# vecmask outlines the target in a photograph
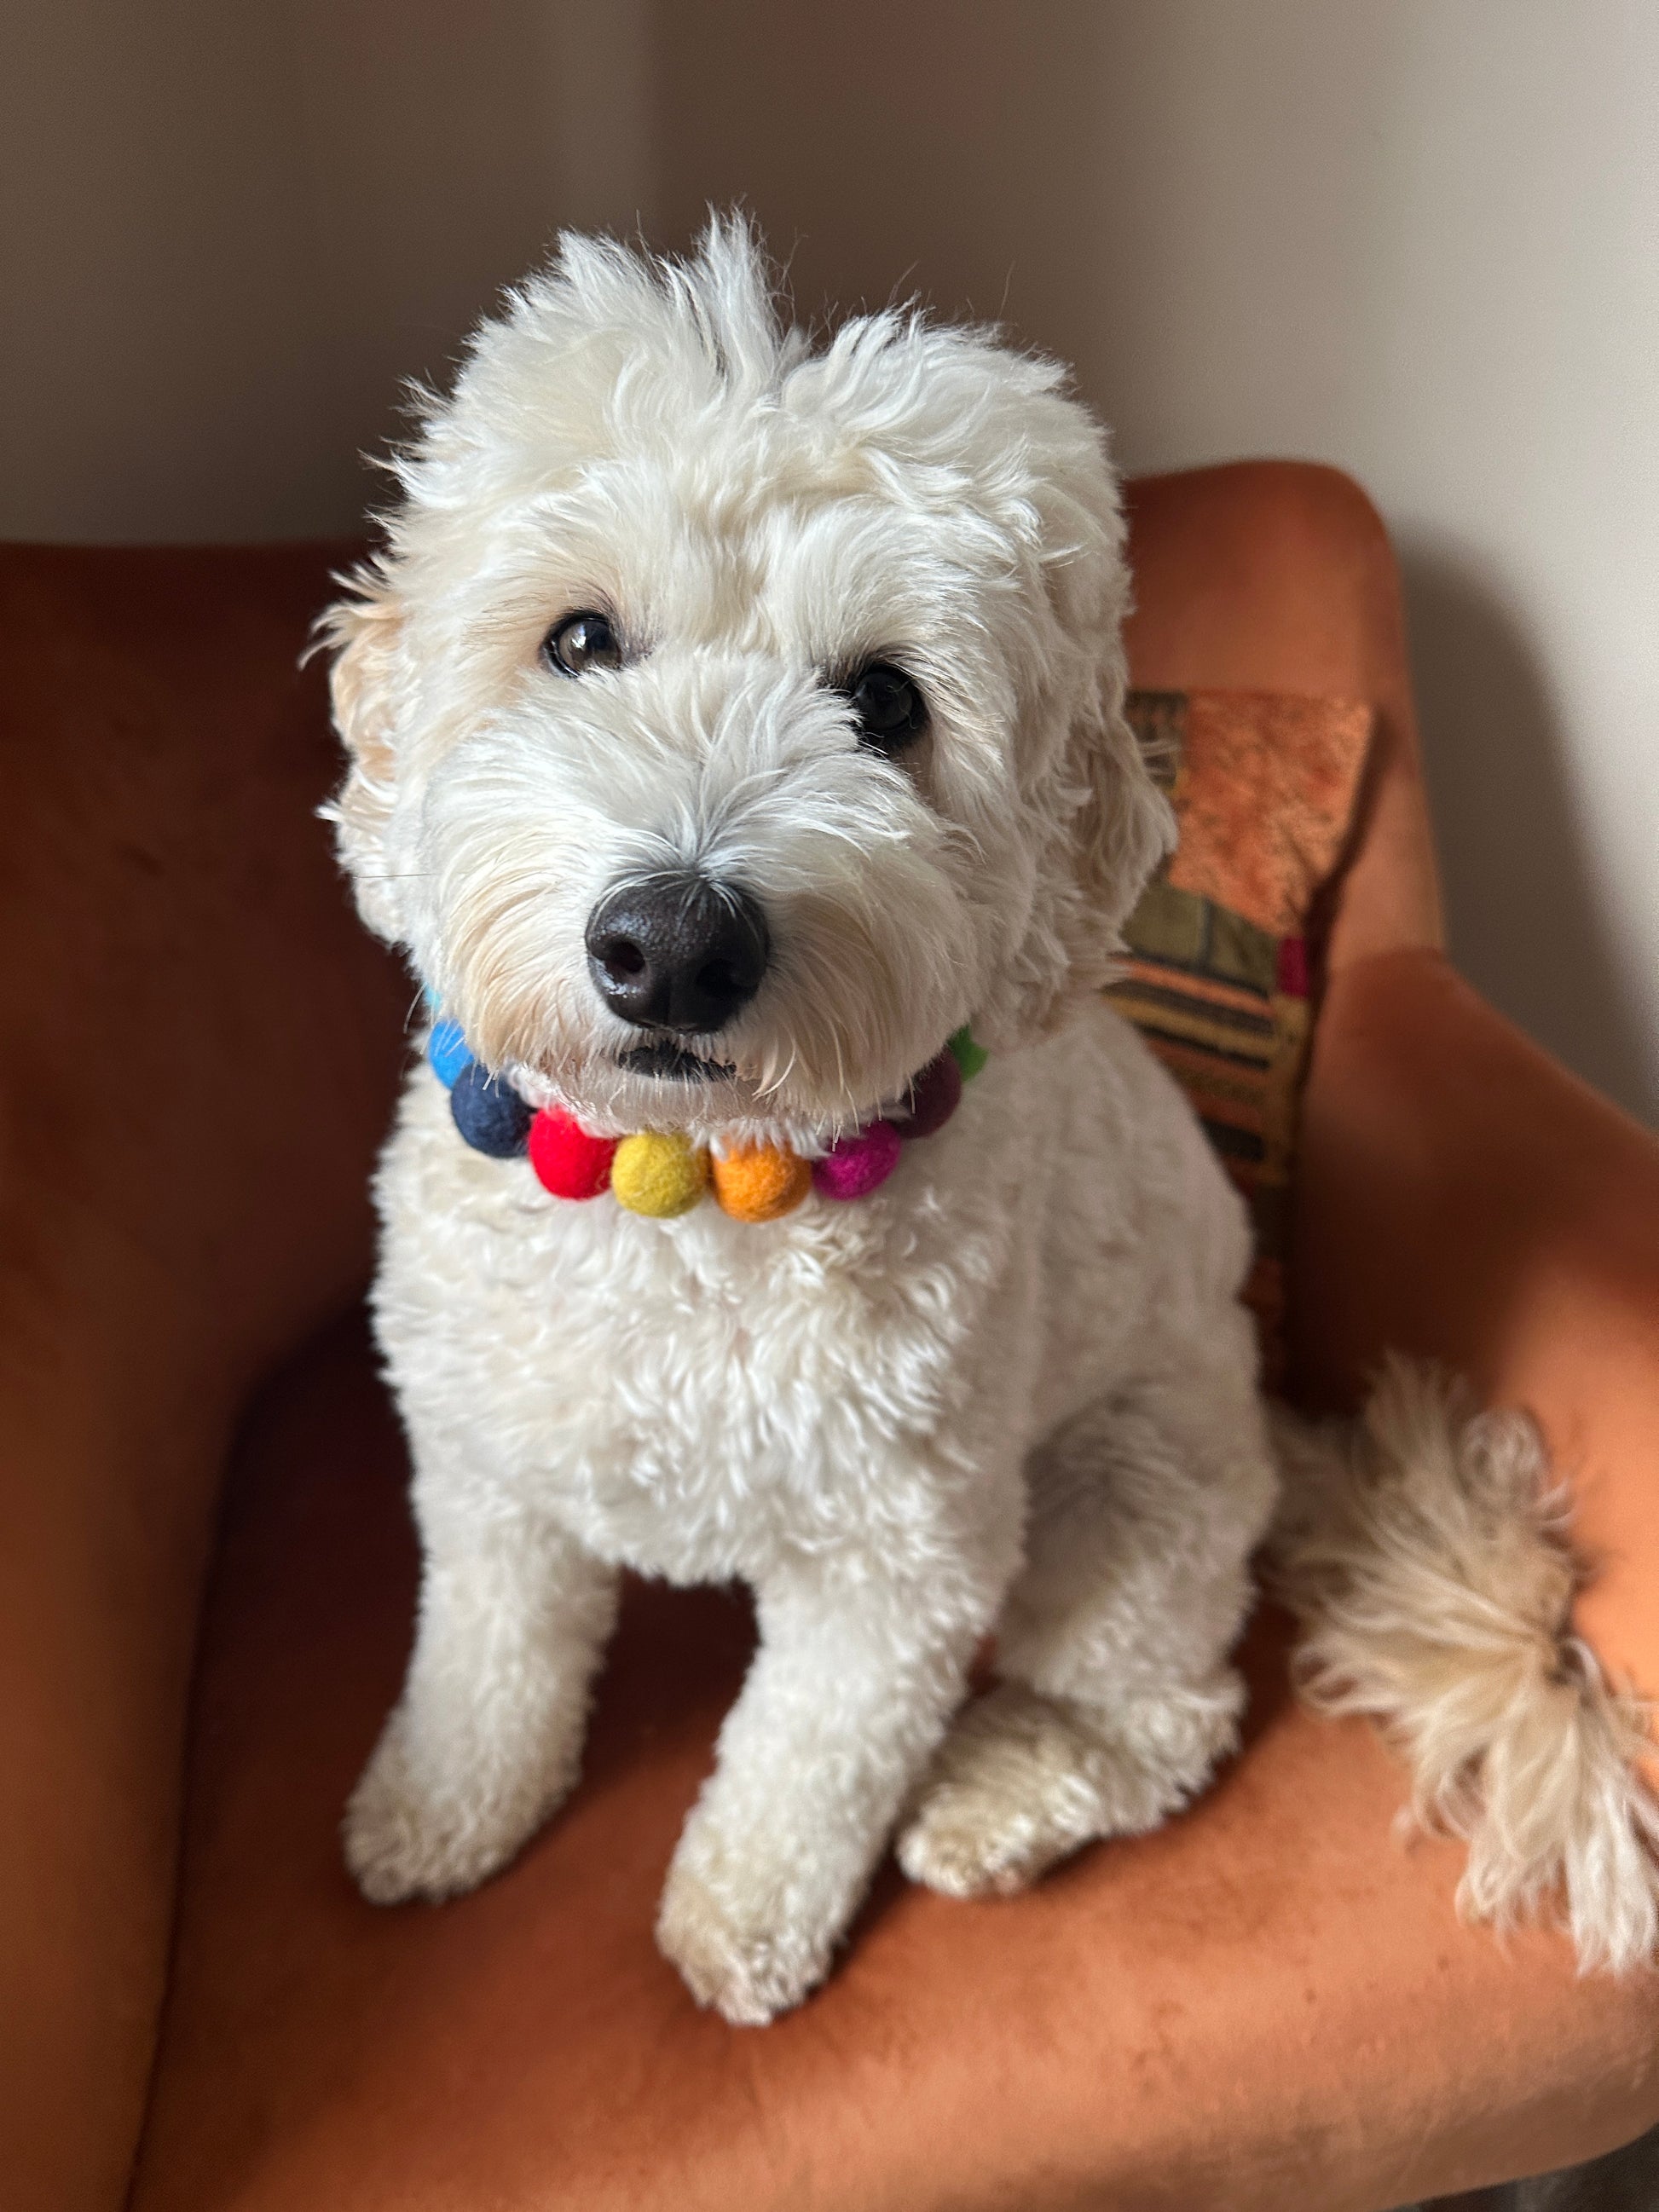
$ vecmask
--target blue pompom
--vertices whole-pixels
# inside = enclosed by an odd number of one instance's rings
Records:
[[[534,1110],[505,1084],[489,1076],[481,1066],[469,1060],[456,1077],[451,1092],[451,1109],[457,1127],[468,1146],[494,1158],[511,1158],[525,1153]]]
[[[446,1087],[453,1087],[463,1070],[471,1064],[471,1055],[461,1030],[453,1021],[441,1020],[434,1023],[428,1040],[428,1055],[433,1069]]]

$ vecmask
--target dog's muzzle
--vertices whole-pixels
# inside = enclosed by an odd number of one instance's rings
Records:
[[[763,911],[747,890],[689,872],[623,883],[606,894],[591,913],[584,936],[591,975],[600,997],[611,1011],[631,1024],[677,1036],[717,1034],[756,994],[769,960],[769,934]]]

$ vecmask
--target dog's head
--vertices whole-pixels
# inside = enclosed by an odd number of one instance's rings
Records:
[[[452,398],[432,406],[398,471],[404,494],[381,554],[331,615],[335,714],[351,759],[337,811],[341,849],[370,925],[406,947],[479,1058],[602,1127],[834,1133],[895,1097],[964,1020],[994,1050],[1040,1033],[1107,975],[1121,924],[1173,832],[1122,714],[1123,526],[1101,434],[1051,364],[1000,347],[987,336],[890,313],[848,323],[821,351],[778,321],[761,256],[742,223],[714,222],[690,264],[654,264],[609,243],[575,239],[476,337]]]

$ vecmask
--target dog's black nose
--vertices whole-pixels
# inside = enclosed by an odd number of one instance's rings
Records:
[[[613,1012],[632,1024],[685,1034],[717,1032],[755,995],[767,965],[770,945],[764,915],[751,896],[737,887],[688,872],[660,876],[618,886],[602,899],[590,915],[584,938],[592,974],[599,993]]]

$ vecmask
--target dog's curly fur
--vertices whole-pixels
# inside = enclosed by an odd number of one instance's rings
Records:
[[[672,1221],[548,1198],[526,1164],[469,1152],[428,1068],[413,1070],[380,1176],[379,1334],[410,1437],[425,1577],[409,1680],[348,1809],[346,1851],[365,1894],[380,1901],[463,1891],[509,1860],[571,1787],[620,1569],[754,1587],[761,1646],[669,1871],[658,1937],[697,1996],[738,2022],[766,2021],[820,1979],[891,1833],[908,1873],[952,1895],[1017,1887],[1087,1838],[1146,1830],[1193,1795],[1233,1741],[1242,1692],[1230,1661],[1276,1487],[1240,1287],[1249,1253],[1244,1215],[1185,1103],[1130,1029],[1099,1000],[1124,917],[1172,837],[1172,819],[1124,720],[1122,522],[1101,434],[1052,364],[899,313],[854,320],[820,349],[779,320],[755,240],[719,220],[684,264],[575,238],[476,336],[452,397],[427,405],[380,554],[330,617],[337,719],[350,756],[337,831],[365,917],[409,954],[484,1064],[599,1132],[684,1130],[717,1148],[779,1138],[811,1154],[884,1105],[965,1020],[994,1055],[954,1120],[867,1198],[751,1226],[708,1204]],[[583,948],[588,914],[613,886],[685,869],[741,887],[766,913],[773,955],[757,995],[698,1050],[709,1079],[688,1085],[623,1067],[630,1030],[594,989]],[[902,663],[928,701],[927,734],[897,761],[861,746],[841,682],[872,657]],[[540,655],[550,627],[581,607],[604,611],[623,645],[622,665],[570,680]],[[975,1650],[995,1630],[1000,1686],[959,1712]]]

